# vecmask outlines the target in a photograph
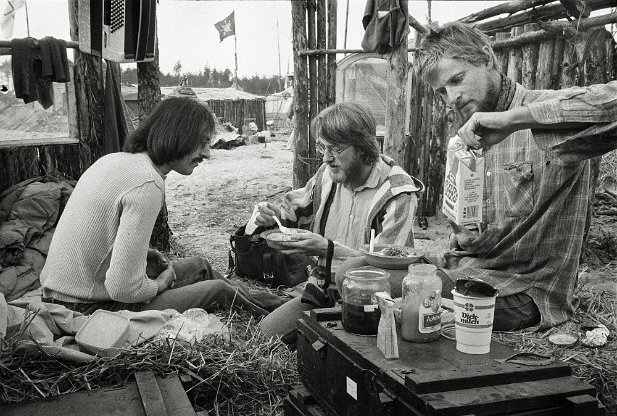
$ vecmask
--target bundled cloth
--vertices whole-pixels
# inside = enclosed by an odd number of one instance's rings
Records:
[[[54,103],[53,82],[70,82],[70,67],[68,62],[66,41],[49,37],[38,40],[38,51],[36,39],[29,37],[21,39],[15,39],[11,40],[12,62],[12,73],[16,97],[23,99],[24,103],[38,101],[45,110]]]

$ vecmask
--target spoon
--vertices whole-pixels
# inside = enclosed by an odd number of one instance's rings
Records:
[[[273,216],[274,219],[278,226],[280,231],[285,234],[293,234],[293,232],[290,228],[283,226],[277,216]]]

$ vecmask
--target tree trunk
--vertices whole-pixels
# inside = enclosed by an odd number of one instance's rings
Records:
[[[93,55],[80,52],[78,48],[74,50],[74,79],[78,125],[79,149],[79,160],[82,172],[86,170],[92,163],[105,154],[104,137],[104,84],[101,58]],[[70,29],[71,40],[78,41],[79,37],[78,28],[78,0],[70,0],[69,7]]]
[[[141,62],[137,63],[138,87],[139,121],[144,120],[152,110],[161,100],[159,72],[159,55],[158,40],[157,40],[154,60],[150,62]],[[153,230],[150,240],[150,245],[155,248],[161,251],[167,252],[171,250],[170,242],[171,230],[168,224],[168,213],[165,199],[164,200]]]
[[[293,46],[294,54],[294,107],[295,129],[296,134],[293,170],[293,187],[298,188],[304,186],[313,173],[311,168],[309,151],[308,122],[308,92],[307,59],[305,56],[299,56],[298,52],[307,49],[306,20],[307,6],[306,1],[300,0],[291,2],[292,8]]]
[[[409,68],[408,59],[408,45],[407,36],[403,36],[403,41],[399,47],[391,53],[388,59],[387,80],[385,128],[386,132],[384,140],[383,153],[392,158],[400,166],[405,166],[407,148],[408,146],[406,133],[407,127],[406,119],[407,109],[407,99],[406,101]]]

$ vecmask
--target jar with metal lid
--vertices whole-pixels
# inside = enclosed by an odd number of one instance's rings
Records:
[[[378,327],[380,316],[377,299],[374,294],[377,292],[385,292],[390,294],[389,273],[382,270],[366,269],[352,269],[346,271],[344,280],[342,286],[342,324],[344,329],[349,332],[362,335],[376,335]]]
[[[436,266],[431,264],[411,264],[408,268],[408,274],[402,281],[401,327],[401,335],[403,339],[414,342],[426,342],[435,340],[439,337],[441,328],[441,301],[442,281],[438,275]]]

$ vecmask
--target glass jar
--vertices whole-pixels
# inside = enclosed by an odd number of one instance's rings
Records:
[[[365,269],[351,269],[346,271],[344,280],[342,286],[342,324],[344,329],[349,332],[362,335],[376,335],[378,327],[380,315],[377,299],[374,293],[382,291],[390,294],[389,273],[381,270]]]
[[[431,264],[411,264],[408,268],[408,274],[402,281],[401,327],[401,335],[404,340],[415,342],[426,342],[435,340],[439,337],[441,328],[441,300],[442,282],[438,275],[436,266]]]

